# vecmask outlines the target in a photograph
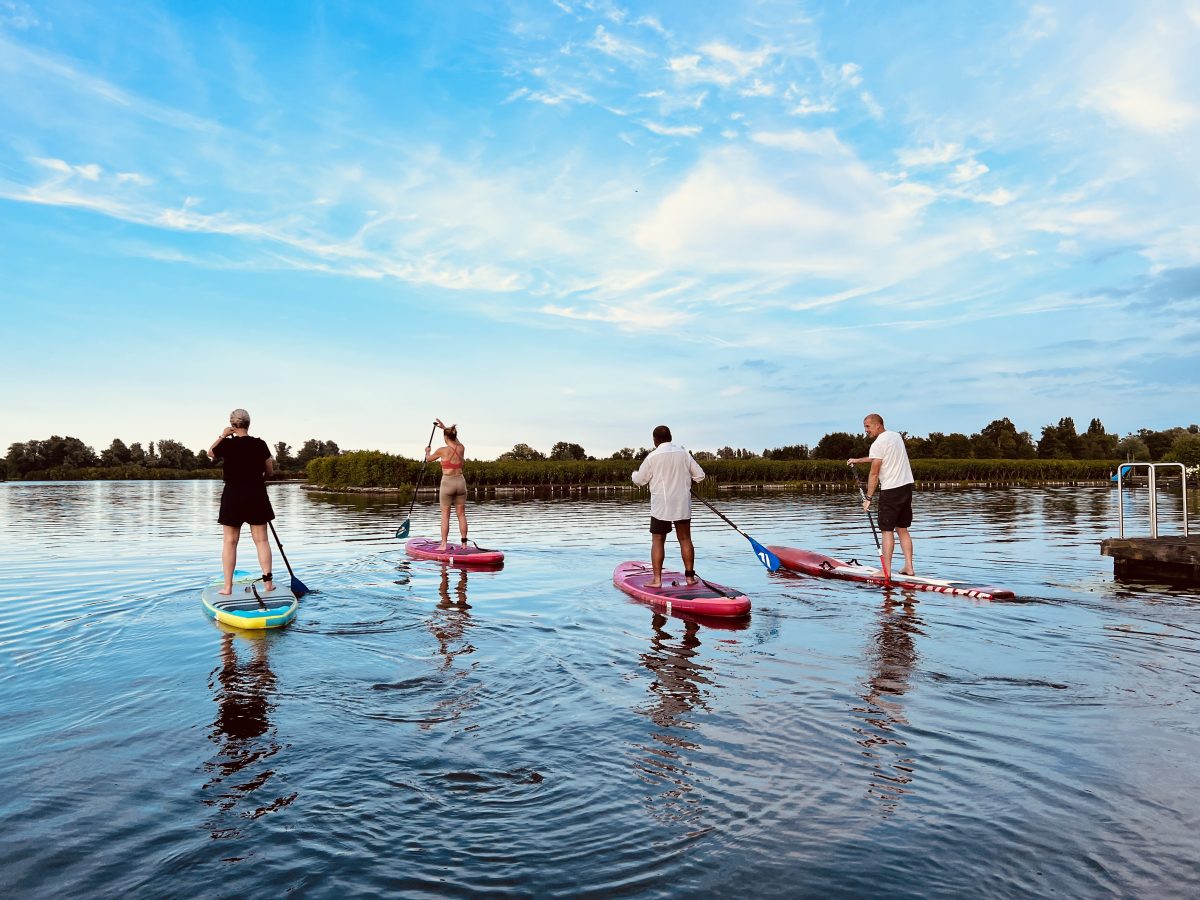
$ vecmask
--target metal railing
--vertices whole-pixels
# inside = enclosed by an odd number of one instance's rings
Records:
[[[1145,467],[1149,468],[1148,485],[1148,492],[1150,519],[1150,538],[1158,538],[1158,527],[1156,485],[1156,469],[1167,467],[1179,467],[1183,486],[1182,497],[1183,537],[1189,536],[1187,503],[1187,478],[1186,469],[1183,463],[1164,463],[1128,462],[1120,464],[1117,475],[1118,499],[1119,536],[1124,539],[1123,493],[1122,488],[1126,471],[1138,467]]]

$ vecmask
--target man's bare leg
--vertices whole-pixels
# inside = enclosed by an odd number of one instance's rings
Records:
[[[882,531],[882,540],[881,561],[885,570],[885,577],[890,578],[894,570],[892,561],[895,541],[895,536],[893,531]]]
[[[905,567],[901,570],[901,574],[912,576],[915,575],[913,545],[911,537],[907,528],[896,528],[900,545],[905,558]]]
[[[675,527],[680,546],[681,558],[684,565],[685,574],[694,570],[695,551],[690,532],[690,521],[677,523]],[[687,576],[687,584],[692,585],[697,583],[696,576]]]
[[[662,571],[665,555],[665,541],[666,535],[652,534],[651,560],[653,571],[653,577],[651,581],[646,584],[646,587],[655,588],[661,587]]]
[[[270,542],[267,535],[268,529],[268,524],[252,525],[250,527],[258,558],[263,574],[267,575],[272,573],[272,558]],[[273,581],[264,580],[264,590],[269,592],[276,589]]]

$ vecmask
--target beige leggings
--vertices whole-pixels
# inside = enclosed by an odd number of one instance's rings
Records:
[[[465,499],[467,494],[465,478],[462,474],[450,475],[443,474],[440,482],[439,493],[441,507],[449,507],[454,505],[459,498]]]

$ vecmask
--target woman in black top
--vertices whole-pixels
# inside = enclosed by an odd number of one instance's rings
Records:
[[[208,450],[208,457],[223,460],[224,483],[218,519],[224,530],[222,557],[224,586],[218,593],[225,595],[232,594],[232,581],[242,523],[249,523],[263,574],[262,578],[266,592],[274,590],[271,566],[271,549],[267,534],[268,524],[275,517],[267,493],[265,479],[273,474],[273,460],[268,445],[262,439],[248,435],[250,416],[244,409],[235,409],[230,415],[230,424]]]

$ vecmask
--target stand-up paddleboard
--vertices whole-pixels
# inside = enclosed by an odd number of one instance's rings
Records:
[[[770,550],[776,554],[785,568],[815,576],[837,578],[900,588],[958,595],[977,599],[996,600],[1013,599],[1015,595],[1013,591],[1003,588],[970,584],[958,581],[919,576],[908,576],[896,573],[885,579],[881,568],[862,565],[855,560],[846,562],[836,558],[810,551],[780,546],[770,546]]]
[[[647,587],[646,583],[653,579],[653,570],[647,562],[627,561],[618,565],[613,574],[614,584],[635,599],[649,604],[670,614],[677,611],[703,616],[720,617],[743,616],[750,611],[752,601],[738,589],[702,580],[693,585],[688,585],[682,572],[662,571],[662,586],[657,588]]]
[[[239,628],[256,630],[282,627],[292,621],[298,613],[298,599],[289,589],[278,582],[274,591],[264,593],[262,583],[248,573],[236,571],[231,595],[226,596],[218,593],[223,586],[223,580],[218,579],[203,589],[201,599],[205,613],[223,624]]]
[[[495,566],[503,563],[505,554],[501,551],[482,548],[470,541],[466,546],[460,544],[448,543],[445,550],[439,549],[440,540],[413,537],[405,545],[407,554],[416,558],[436,560],[452,565],[471,566]]]

